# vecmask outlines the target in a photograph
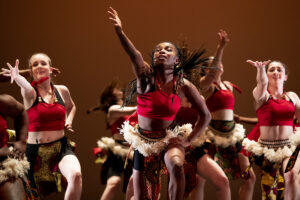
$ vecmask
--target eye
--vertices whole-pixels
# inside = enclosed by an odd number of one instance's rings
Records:
[[[31,65],[34,67],[38,66],[38,62],[37,64],[36,62]]]
[[[42,65],[45,66],[48,64],[45,62],[41,62]]]

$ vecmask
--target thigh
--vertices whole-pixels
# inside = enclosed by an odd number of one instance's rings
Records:
[[[220,166],[212,159],[210,157],[208,154],[206,154],[200,158],[197,162],[197,168],[199,175],[208,180],[212,182],[217,181],[219,177],[220,178],[226,177],[225,173],[224,172]]]
[[[17,180],[11,181],[7,181],[3,183],[0,184],[0,199],[3,200],[25,200],[26,198],[26,194],[25,192],[23,183],[21,179],[19,178],[15,179]]]
[[[81,172],[81,167],[79,161],[75,155],[67,155],[62,158],[62,159],[59,163],[59,169],[63,176],[65,176],[67,178],[71,176],[74,172]]]

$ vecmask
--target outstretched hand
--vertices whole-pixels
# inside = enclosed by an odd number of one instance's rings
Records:
[[[122,24],[120,19],[116,10],[115,10],[111,7],[110,6],[108,11],[107,11],[109,15],[109,21],[110,19],[113,23],[116,29],[122,30],[120,29],[122,29]]]
[[[227,32],[221,29],[218,33],[219,39],[219,44],[221,47],[225,47],[225,46],[230,40],[228,36]]]
[[[257,61],[247,60],[246,62],[257,68],[265,68],[267,64],[268,65],[271,61],[272,60],[264,61]]]
[[[7,65],[9,68],[10,69],[3,68],[1,69],[3,74],[3,76],[11,77],[11,83],[13,83],[13,82],[19,74],[19,67],[18,69],[19,64],[19,60],[17,59],[15,63],[15,67],[12,67],[10,63],[7,63]]]
[[[61,73],[60,69],[52,67],[51,66],[53,76],[55,77]]]

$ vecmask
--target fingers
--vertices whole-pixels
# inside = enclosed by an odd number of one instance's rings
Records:
[[[246,60],[246,62],[252,65],[255,65],[255,62],[251,60]]]
[[[10,70],[14,69],[13,68],[10,64],[11,63],[6,63]]]
[[[15,65],[15,67],[18,71],[19,62],[18,58],[17,60],[16,58]]]

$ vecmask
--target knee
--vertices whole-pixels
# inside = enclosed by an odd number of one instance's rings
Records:
[[[297,171],[292,170],[286,173],[284,173],[284,179],[286,184],[293,185],[297,183],[298,181],[298,173],[295,172]]]
[[[171,162],[170,169],[168,169],[169,172],[171,176],[173,176],[177,178],[182,178],[184,175],[183,162],[180,160],[175,159]]]
[[[213,183],[216,189],[219,190],[226,190],[230,188],[230,184],[228,179],[226,175],[220,175],[220,176],[213,180]]]
[[[117,176],[112,176],[114,177],[110,177],[107,181],[107,186],[111,188],[116,188],[120,185],[121,179],[121,178]]]
[[[81,184],[82,182],[82,175],[80,171],[74,171],[71,175],[70,180],[72,183],[77,184]]]
[[[250,170],[249,175],[249,177],[245,180],[246,184],[250,185],[254,185],[256,181],[256,176],[254,172],[252,171],[254,170]]]

